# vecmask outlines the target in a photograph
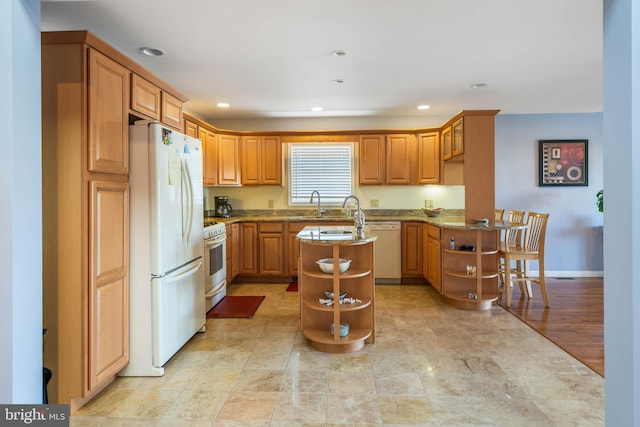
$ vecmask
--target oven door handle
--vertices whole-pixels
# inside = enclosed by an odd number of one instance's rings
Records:
[[[216,245],[226,241],[226,235],[221,235],[223,236],[218,236],[214,238],[208,239],[204,241],[205,245],[205,248],[209,248]]]

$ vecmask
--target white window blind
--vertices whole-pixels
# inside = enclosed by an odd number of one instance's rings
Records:
[[[345,197],[352,194],[352,184],[353,144],[347,143],[329,143],[315,144],[306,143],[302,144],[289,144],[290,183],[289,188],[289,204],[309,204],[311,193],[315,190],[319,191],[322,203],[342,203]]]

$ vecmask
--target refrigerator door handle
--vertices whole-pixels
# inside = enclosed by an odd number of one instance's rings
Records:
[[[195,272],[202,268],[204,262],[200,261],[197,264],[188,270],[176,276],[170,278],[167,282],[168,283],[179,281],[182,279],[191,275]]]
[[[186,182],[187,206],[187,215],[186,238],[186,242],[190,242],[191,233],[193,225],[194,196],[193,191],[193,187],[192,176],[187,162],[185,161],[183,165],[184,173]]]

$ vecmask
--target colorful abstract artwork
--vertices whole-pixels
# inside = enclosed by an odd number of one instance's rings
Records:
[[[539,140],[539,186],[588,186],[588,181],[587,140]]]

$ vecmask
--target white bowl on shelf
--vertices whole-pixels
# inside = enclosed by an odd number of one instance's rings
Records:
[[[316,261],[321,270],[325,273],[333,273],[334,267],[334,258],[323,258],[325,259],[320,259]],[[339,272],[342,273],[346,272],[350,266],[351,260],[347,259],[339,258]]]

